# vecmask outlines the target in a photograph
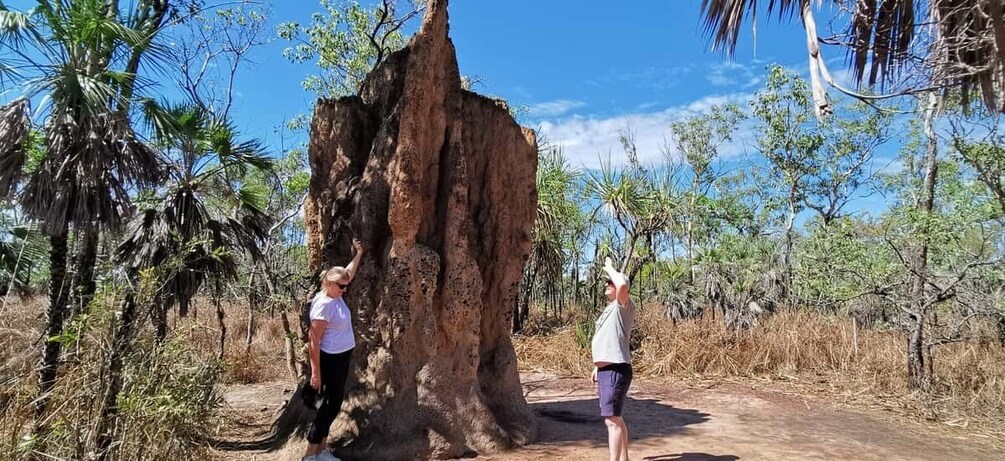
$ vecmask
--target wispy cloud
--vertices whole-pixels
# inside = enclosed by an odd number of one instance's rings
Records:
[[[687,77],[697,69],[697,65],[691,64],[668,66],[653,66],[631,70],[615,71],[596,79],[587,80],[586,83],[593,86],[615,85],[665,91],[680,85]]]
[[[554,101],[534,104],[528,107],[528,115],[532,117],[556,117],[565,115],[574,110],[580,108],[585,107],[586,103],[582,101],[568,100],[563,99]]]
[[[605,118],[576,115],[556,120],[544,120],[539,126],[542,139],[552,144],[560,145],[571,164],[593,169],[600,165],[601,160],[609,157],[614,165],[624,163],[625,159],[620,139],[622,133],[630,132],[634,137],[640,161],[650,163],[662,161],[667,154],[675,160],[679,157],[671,147],[669,127],[671,122],[689,114],[707,112],[712,106],[729,102],[744,104],[751,96],[748,92],[704,97],[684,105],[670,107],[660,111],[627,113]],[[752,129],[744,127],[750,133],[738,133],[734,141],[723,148],[722,155],[727,156],[742,153],[753,137]]]
[[[714,86],[726,87],[749,88],[759,85],[762,81],[763,63],[755,62],[748,64],[739,63],[734,61],[724,61],[709,64],[705,76],[707,81]]]

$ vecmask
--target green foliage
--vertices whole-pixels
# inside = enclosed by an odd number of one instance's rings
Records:
[[[156,348],[143,343],[130,357],[126,371],[126,381],[118,401],[121,421],[120,426],[132,430],[122,430],[116,439],[122,444],[118,453],[133,453],[136,459],[155,456],[159,459],[199,459],[199,449],[204,439],[212,433],[214,425],[213,419],[224,403],[218,386],[221,370],[219,363],[205,361],[180,338]]]
[[[952,141],[955,153],[961,158],[964,163],[976,171],[978,180],[982,182],[997,201],[1000,215],[1005,216],[1005,139],[993,131],[982,139],[970,139],[963,133],[954,130]]]
[[[802,200],[806,192],[802,187],[806,177],[818,171],[820,150],[824,143],[824,137],[813,128],[815,121],[811,107],[812,103],[807,83],[801,78],[780,66],[775,65],[769,68],[765,88],[758,91],[751,103],[753,115],[759,120],[758,129],[760,135],[757,141],[759,152],[768,160],[772,176],[788,188],[785,192],[795,194],[794,200]],[[798,208],[802,207],[798,204],[792,204]]]
[[[19,223],[14,219],[8,217],[9,210],[0,208],[0,294],[13,293],[23,295],[30,295],[36,291],[41,280],[42,271],[45,267],[48,244],[44,235],[32,224]]]
[[[272,163],[257,140],[240,141],[238,132],[228,120],[218,118],[198,106],[184,105],[164,107],[147,100],[145,107],[158,143],[178,167],[151,207],[143,210],[130,222],[125,238],[116,251],[116,259],[132,271],[165,265],[173,269],[162,273],[164,309],[177,302],[185,314],[189,302],[208,278],[235,279],[239,273],[239,255],[247,254],[254,258],[261,257],[261,245],[267,235],[271,219],[266,213],[268,186],[255,176],[271,171]]]
[[[807,226],[807,234],[796,246],[796,296],[808,304],[829,310],[845,307],[844,302],[864,293],[894,282],[902,274],[902,270],[888,244],[884,241],[882,227],[873,223],[850,217],[841,217],[826,225],[819,221],[814,221]]]
[[[576,322],[574,331],[576,342],[580,349],[585,350],[589,350],[591,347],[593,335],[595,331],[596,325],[594,319],[588,318],[583,318]]]
[[[39,1],[31,11],[15,11],[0,3],[0,21],[5,39],[0,42],[0,51],[7,59],[0,69],[0,90],[14,90],[15,100],[45,100],[44,122],[35,128],[30,117],[15,111],[3,111],[3,126],[28,127],[29,134],[40,130],[45,136],[31,135],[27,143],[0,139],[0,163],[0,185],[11,183],[9,174],[20,174],[23,163],[31,174],[19,198],[26,212],[39,220],[43,229],[60,234],[69,223],[118,225],[129,205],[131,189],[156,182],[162,172],[156,154],[137,138],[128,115],[138,89],[145,86],[139,71],[142,62],[146,69],[158,69],[168,54],[157,40],[169,8],[166,2],[137,1],[126,8],[109,11],[107,3],[101,0],[85,0],[72,2]],[[45,140],[43,153],[39,156],[38,147],[42,136]],[[27,162],[11,160],[16,156],[29,158]]]
[[[354,0],[320,0],[321,11],[313,14],[309,26],[293,22],[282,23],[278,28],[278,38],[292,43],[283,52],[284,57],[293,63],[313,63],[322,71],[318,74],[307,76],[302,83],[305,90],[326,98],[335,97],[358,93],[366,74],[375,66],[380,58],[404,46],[404,40],[396,24],[380,20],[386,13],[393,17],[394,11],[385,12],[382,7],[366,8]]]

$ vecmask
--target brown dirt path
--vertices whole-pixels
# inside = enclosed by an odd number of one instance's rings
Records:
[[[945,426],[899,421],[874,411],[860,411],[836,407],[816,398],[806,398],[781,392],[768,385],[723,384],[708,389],[669,384],[663,381],[639,379],[633,386],[624,416],[629,425],[632,459],[654,461],[819,460],[1005,460],[1005,441]],[[479,456],[483,460],[606,460],[606,431],[600,418],[594,389],[587,379],[561,377],[540,373],[522,374],[526,397],[541,424],[537,443],[513,452]],[[233,435],[243,432],[248,435],[266,428],[269,420],[289,394],[290,385],[273,383],[231,387],[226,390],[227,401],[237,419],[228,432]],[[294,461],[298,459],[303,441],[294,441],[285,449],[272,453],[229,452],[217,453],[220,460]]]

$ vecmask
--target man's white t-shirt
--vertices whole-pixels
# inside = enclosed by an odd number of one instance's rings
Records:
[[[349,309],[342,297],[334,298],[329,297],[323,291],[316,294],[311,304],[310,315],[310,320],[324,320],[328,323],[320,341],[320,351],[330,354],[337,354],[345,352],[355,347],[355,341]]]

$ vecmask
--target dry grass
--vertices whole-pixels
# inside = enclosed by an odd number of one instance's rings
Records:
[[[224,383],[255,383],[289,378],[285,360],[285,336],[279,314],[255,313],[251,346],[247,347],[248,308],[240,302],[224,302],[224,322],[227,332],[222,363]],[[0,368],[10,372],[34,366],[37,359],[37,343],[44,328],[47,299],[40,297],[29,299],[9,297],[5,308],[0,314]],[[209,300],[199,299],[194,302],[194,309],[187,318],[180,318],[172,314],[169,318],[168,340],[182,340],[207,360],[219,357],[220,330],[215,309]],[[298,332],[295,315],[289,314],[292,331]],[[143,335],[153,335],[149,323],[143,325]],[[295,344],[300,344],[299,339],[294,339]],[[0,296],[0,306],[4,302]]]
[[[745,331],[732,331],[723,327],[720,319],[708,317],[673,324],[665,320],[655,308],[641,309],[635,333],[642,337],[641,346],[633,352],[633,363],[637,376],[656,378],[731,379],[740,378],[768,379],[807,384],[815,391],[827,390],[829,397],[864,401],[870,397],[885,400],[882,406],[900,408],[908,413],[936,420],[995,427],[1005,426],[1005,350],[989,341],[953,344],[938,350],[935,361],[936,382],[932,392],[912,395],[906,387],[906,338],[898,333],[858,329],[857,339],[851,319],[804,312],[785,312],[762,319],[758,327]],[[541,369],[587,377],[592,367],[588,349],[581,347],[571,326],[547,335],[518,336],[514,341],[522,369]]]
[[[641,377],[698,380],[770,379],[806,387],[805,391],[819,393],[829,400],[844,400],[859,406],[873,404],[907,414],[948,422],[986,427],[1005,427],[1005,350],[990,341],[953,344],[937,350],[935,371],[938,378],[933,392],[912,395],[906,387],[905,338],[898,333],[859,329],[856,337],[850,318],[830,317],[804,312],[785,312],[762,319],[758,327],[743,332],[724,329],[720,319],[709,317],[673,324],[663,319],[656,308],[642,308],[635,333],[642,343],[632,354],[636,372]],[[256,314],[255,333],[250,348],[246,348],[247,310],[241,303],[225,303],[227,336],[220,380],[225,383],[251,383],[290,379],[285,363],[283,327],[278,315]],[[529,324],[527,331],[534,333],[516,336],[514,342],[522,369],[539,369],[586,377],[592,367],[588,350],[581,347],[575,333],[574,318]],[[37,358],[35,343],[44,322],[44,298],[12,303],[0,318],[0,362],[7,373],[30,374]],[[170,319],[170,338],[187,345],[204,361],[213,361],[219,353],[219,329],[214,308],[207,300],[198,300],[197,316]]]
[[[224,383],[239,383],[244,384],[271,381],[291,378],[287,370],[284,344],[285,336],[279,314],[256,313],[251,345],[247,346],[247,327],[249,314],[246,306],[236,302],[225,302],[223,305],[225,314],[224,321],[227,332],[222,363],[224,372],[223,379]],[[184,338],[193,348],[208,357],[218,357],[220,332],[215,309],[208,300],[196,300],[196,315],[191,314],[186,318],[169,318],[172,328],[168,335]],[[290,314],[291,328],[295,334],[299,331],[295,321],[295,316]],[[300,343],[299,339],[294,339],[296,345]]]
[[[40,438],[21,438],[30,433],[33,420],[32,403],[37,394],[35,367],[43,317],[44,301],[33,300],[10,306],[0,320],[0,341],[4,346],[5,356],[0,369],[3,385],[0,389],[0,452],[3,459],[86,459],[95,446],[103,393],[107,385],[107,366],[116,316],[115,308],[120,300],[102,295],[88,314],[67,322],[63,358],[45,417],[50,430]],[[220,368],[215,360],[208,360],[178,338],[156,348],[148,334],[142,334],[123,359],[123,385],[117,405],[118,413],[114,423],[109,429],[116,448],[111,460],[140,459],[185,461],[205,458],[205,438],[213,430],[215,413],[222,403],[217,386],[220,379]]]
[[[113,459],[158,459],[185,460],[206,459],[205,437],[215,430],[221,399],[218,385],[222,383],[246,383],[290,379],[285,363],[284,332],[280,318],[260,313],[255,316],[253,340],[247,346],[248,310],[240,303],[224,303],[227,334],[223,359],[219,360],[219,328],[215,310],[209,302],[200,299],[197,306],[198,316],[169,319],[171,327],[164,347],[155,347],[149,317],[145,317],[126,364],[124,389],[120,396],[120,411],[114,431],[117,453]],[[93,443],[94,426],[106,380],[104,374],[118,299],[108,299],[98,303],[89,315],[67,322],[67,331],[73,331],[79,339],[64,348],[64,360],[52,397],[48,419],[53,429],[45,439],[34,441],[22,439],[29,432],[33,419],[31,402],[37,394],[35,367],[39,356],[39,342],[44,328],[46,300],[9,298],[0,318],[0,453],[11,453],[10,459],[30,459],[34,456],[55,456],[62,459],[83,459]]]

